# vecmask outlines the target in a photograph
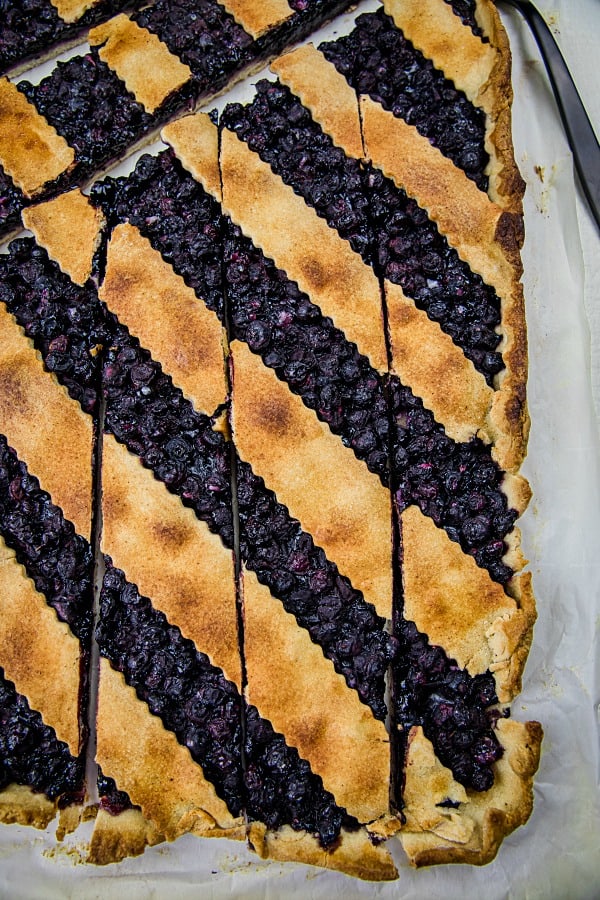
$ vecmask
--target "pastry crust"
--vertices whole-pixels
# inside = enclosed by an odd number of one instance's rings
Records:
[[[335,672],[333,665],[312,642],[309,635],[257,579],[252,571],[243,570],[244,650],[247,674],[247,698],[273,726],[311,765],[311,770],[322,778],[324,787],[333,794],[336,802],[362,823],[372,822],[389,814],[390,751],[388,735],[384,726],[347,686],[344,677]]]
[[[293,11],[286,0],[260,0],[260,4],[252,0],[221,0],[221,4],[255,40],[273,28],[280,25],[293,15]]]
[[[87,861],[97,865],[105,865],[119,862],[126,858],[141,855],[148,846],[153,846],[164,841],[164,837],[151,822],[145,819],[141,811],[136,809],[127,809],[114,816],[104,809],[98,809],[87,855]]]
[[[360,829],[355,832],[343,830],[337,845],[331,850],[323,849],[316,838],[304,832],[296,832],[289,826],[285,826],[276,831],[267,831],[264,825],[253,823],[249,830],[249,839],[253,848],[261,858],[289,862],[298,862],[338,871],[368,881],[391,881],[398,877],[397,869],[386,847],[372,842],[366,829]]]
[[[104,772],[115,780],[118,787],[127,792],[132,802],[141,808],[144,819],[152,823],[158,833],[171,842],[183,833],[193,833],[200,836],[224,836],[241,839],[244,835],[243,821],[232,816],[223,800],[218,797],[212,784],[205,779],[200,766],[193,761],[187,748],[179,744],[174,734],[164,729],[160,719],[152,715],[145,704],[137,698],[134,689],[126,685],[121,674],[113,670],[105,659],[101,659],[97,719],[97,759]],[[108,863],[108,847],[105,842],[101,860]],[[141,845],[139,819],[134,830]],[[125,848],[116,846],[119,853]]]
[[[238,649],[234,571],[232,555],[202,521],[146,469],[136,457],[110,435],[105,435],[103,447],[102,547],[113,561],[154,605],[219,668],[241,689],[241,666]]]
[[[9,443],[39,480],[41,485],[74,524],[79,533],[89,539],[92,519],[92,422],[44,367],[32,344],[10,314],[2,307],[0,311],[0,430],[6,434]],[[36,424],[48,421],[52,423],[52,428],[39,428]],[[69,478],[64,477],[68,465]]]
[[[380,481],[316,416],[267,366],[242,343],[234,341],[231,346],[233,366],[233,426],[235,443],[240,454],[312,536],[328,557],[385,619],[390,619],[392,608],[392,578],[391,569],[392,547],[390,494]]]
[[[495,785],[485,793],[467,792],[454,781],[451,774],[436,758],[430,743],[424,736],[420,726],[411,730],[407,757],[404,799],[406,823],[400,833],[400,839],[411,864],[416,867],[444,863],[486,864],[494,858],[504,837],[528,820],[533,804],[532,779],[538,767],[543,732],[538,722],[521,723],[508,719],[500,719],[497,724],[498,737],[504,749],[504,755],[495,765]],[[459,803],[458,809],[445,808],[438,805],[448,799]]]
[[[47,182],[52,181],[73,167],[75,160],[74,151],[28,100],[22,92],[6,78],[0,78],[0,163],[6,172],[27,197],[32,197],[39,193]]]
[[[13,783],[0,790],[0,823],[30,826],[40,829],[45,829],[55,817],[58,811],[57,801],[51,801],[43,794],[34,792],[30,787]]]
[[[186,170],[218,201],[222,202],[222,193],[219,160],[219,134],[218,129],[207,114],[198,114],[184,117],[166,126],[161,132],[161,138],[170,145]]]
[[[271,70],[299,97],[305,107],[309,109],[313,117],[347,155],[361,160],[364,155],[360,118],[355,91],[350,86],[346,80],[311,42],[277,58],[270,66]]]
[[[464,443],[476,435],[489,443],[487,418],[493,402],[493,392],[482,375],[447,334],[406,296],[399,285],[385,280],[384,286],[387,309],[393,372],[421,398],[426,406],[453,440]]]
[[[166,98],[193,78],[190,68],[169,51],[168,47],[154,34],[139,26],[122,13],[112,19],[90,30],[88,37],[91,46],[99,46],[99,57],[116,73],[136,99],[150,115],[159,108]]]
[[[99,245],[104,220],[101,211],[93,207],[86,196],[78,190],[73,190],[48,201],[24,209],[22,215],[24,225],[33,232],[38,243],[46,249],[49,255],[75,283],[83,285],[91,275],[93,257]]]
[[[100,1],[98,0],[49,0],[56,9],[62,19],[68,23],[73,23],[77,21],[90,9]]]
[[[211,415],[227,398],[227,389],[222,327],[215,314],[204,305],[194,292],[139,232],[131,224],[120,224],[114,230],[108,243],[105,276],[98,294],[120,320],[161,365],[198,411]]]
[[[80,749],[79,697],[80,689],[80,643],[65,623],[59,621],[54,610],[48,606],[44,596],[39,593],[0,535],[0,659],[3,670],[18,692],[26,697],[30,706],[40,712],[45,723],[53,728],[58,738],[68,744],[72,755],[77,756]]]

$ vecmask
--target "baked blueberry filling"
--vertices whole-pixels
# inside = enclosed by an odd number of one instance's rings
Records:
[[[91,631],[92,592],[91,575],[93,569],[91,548],[87,541],[75,532],[73,525],[65,519],[61,510],[51,502],[49,495],[41,489],[38,480],[27,472],[27,468],[8,445],[5,437],[0,434],[0,531],[7,545],[15,551],[18,561],[23,565],[38,590],[55,610],[59,618],[68,624],[75,635],[87,646]]]
[[[422,209],[379,170],[347,157],[312,118],[309,113],[284,85],[263,80],[257,83],[255,99],[249,105],[233,104],[226,107],[221,120],[223,125],[232,130],[325,219],[379,275],[401,285],[406,294],[450,335],[490,384],[503,366],[502,355],[495,350],[502,337],[494,329],[500,322],[500,302],[494,291],[461,260]]]
[[[369,210],[374,227],[378,272],[390,281],[400,285],[406,294],[414,299],[416,306],[426,311],[429,318],[439,323],[483,375],[490,386],[494,385],[494,378],[504,367],[502,356],[496,349],[502,337],[495,329],[501,324],[500,301],[494,290],[466,265],[415,201],[398,188],[378,170],[372,169],[366,174],[371,202]]]
[[[113,327],[99,303],[95,289],[90,285],[82,288],[76,285],[49,259],[46,251],[29,238],[12,241],[8,255],[0,255],[0,298],[41,352],[47,368],[57,376],[73,398],[79,402],[85,412],[93,412],[97,407],[99,380],[99,358],[95,349],[111,342]]]
[[[477,36],[483,37],[482,31],[476,20],[476,0],[445,0],[452,8],[454,12],[461,20],[463,24],[468,25]]]
[[[297,830],[304,830],[317,835],[323,847],[331,847],[337,841],[342,826],[351,829],[357,828],[359,823],[342,808],[336,804],[332,795],[324,789],[321,778],[311,772],[309,763],[300,757],[296,749],[287,745],[282,735],[274,731],[270,723],[261,717],[253,706],[245,705],[244,777],[247,815],[249,819],[262,822],[274,830],[287,823]]]
[[[154,124],[154,120],[127,91],[124,84],[100,58],[96,48],[91,48],[88,53],[57,64],[49,76],[36,85],[21,80],[17,86],[73,149],[80,174],[85,174],[121,155]]]
[[[3,73],[14,64],[59,40],[67,37],[74,30],[59,17],[57,10],[49,0],[3,0],[0,10],[2,17],[2,24],[0,34],[0,73]]]
[[[501,559],[507,549],[503,538],[513,529],[518,513],[509,507],[506,496],[501,489],[503,473],[491,458],[489,450],[478,438],[464,444],[450,441],[442,429],[409,391],[390,378],[389,389],[393,414],[392,443],[392,488],[399,511],[414,503],[468,553],[474,557],[479,566],[487,569],[494,580],[505,585],[514,573]]]
[[[113,815],[117,815],[128,809],[134,808],[138,809],[140,807],[134,807],[127,793],[118,789],[115,781],[110,777],[105,775],[100,767],[98,767],[97,787],[100,800],[100,808]]]
[[[481,190],[487,190],[487,178],[484,171],[489,159],[484,147],[485,135],[485,116],[482,110],[475,108],[466,97],[410,43],[381,8],[375,13],[358,16],[354,30],[349,35],[320,45],[320,49],[359,94],[367,95],[398,117],[405,119],[470,177]]]
[[[0,164],[0,235],[5,234],[20,227],[21,222],[20,217],[21,210],[27,205],[27,201],[22,191],[13,183]]]
[[[33,791],[44,794],[51,800],[59,799],[59,805],[63,806],[82,798],[84,790],[85,762],[83,757],[76,758],[72,756],[66,744],[58,739],[53,729],[44,723],[39,712],[31,709],[26,698],[15,690],[13,683],[6,679],[4,672],[0,667],[0,790],[12,783],[29,786]]]

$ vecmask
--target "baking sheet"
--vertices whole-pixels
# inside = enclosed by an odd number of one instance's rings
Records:
[[[413,872],[398,847],[399,882],[382,885],[360,883],[339,874],[301,866],[260,861],[240,843],[184,837],[174,844],[152,847],[141,857],[101,869],[81,864],[81,846],[92,829],[89,823],[56,850],[51,834],[18,827],[0,827],[0,896],[30,898],[192,898],[351,898],[430,898],[434,900],[529,898],[589,900],[600,895],[600,835],[598,701],[600,697],[597,656],[600,621],[600,457],[590,378],[590,337],[583,298],[598,297],[598,283],[586,284],[579,216],[582,220],[585,250],[595,247],[584,212],[579,208],[571,160],[535,44],[515,12],[504,15],[513,49],[515,156],[528,185],[526,200],[525,286],[530,352],[529,402],[532,424],[528,457],[522,470],[534,488],[534,500],[521,521],[525,553],[530,560],[538,606],[538,620],[524,681],[524,691],[512,706],[514,718],[541,720],[546,733],[535,791],[535,807],[529,823],[506,839],[495,861],[483,869],[444,866]],[[568,13],[582,22],[596,0],[569,0]],[[558,4],[553,23],[559,29],[568,4]],[[359,5],[360,12],[376,6],[370,1]],[[596,52],[600,51],[600,33],[596,31]],[[326,35],[342,29],[338,22]]]

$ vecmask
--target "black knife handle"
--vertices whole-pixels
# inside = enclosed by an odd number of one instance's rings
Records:
[[[528,24],[537,42],[546,66],[572,153],[583,191],[599,229],[600,229],[600,146],[578,92],[563,57],[549,28],[539,11],[530,2],[514,2],[507,0],[521,12]]]

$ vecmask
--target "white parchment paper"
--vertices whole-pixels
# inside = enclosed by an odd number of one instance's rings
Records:
[[[24,828],[0,827],[0,898],[53,898],[227,898],[389,898],[448,900],[528,898],[590,900],[600,897],[599,700],[598,633],[600,626],[600,457],[590,375],[590,337],[583,296],[598,296],[597,285],[586,284],[572,163],[536,46],[516,13],[503,14],[513,47],[514,119],[516,157],[528,187],[526,202],[525,286],[530,355],[529,403],[532,423],[528,457],[522,471],[531,481],[535,497],[520,524],[537,594],[538,618],[521,696],[513,705],[513,717],[542,721],[545,732],[541,764],[535,787],[535,807],[530,821],[505,841],[495,862],[481,869],[450,865],[413,872],[399,849],[395,853],[401,875],[398,882],[382,885],[360,883],[338,874],[296,865],[261,862],[242,845],[222,840],[202,841],[190,836],[149,850],[141,857],[101,869],[81,864],[80,848],[89,834],[89,823],[56,851],[51,835]],[[559,29],[561,14],[579,17],[581,29],[591,28],[587,13],[600,7],[596,0],[562,0],[552,22]],[[594,34],[586,33],[589,72],[596,71],[600,47],[600,29]],[[597,270],[588,258],[595,237],[582,207],[588,272]],[[347,30],[348,17],[335,31]],[[577,69],[586,72],[580,58]]]

